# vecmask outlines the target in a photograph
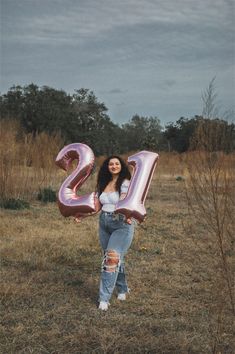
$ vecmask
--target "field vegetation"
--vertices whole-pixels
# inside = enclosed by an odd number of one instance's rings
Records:
[[[62,217],[55,202],[49,203],[37,200],[38,193],[47,187],[56,192],[67,174],[55,166],[54,160],[63,143],[59,135],[49,136],[44,132],[34,135],[30,133],[17,136],[19,129],[17,122],[3,120],[0,129],[1,166],[0,179],[0,200],[17,199],[28,201],[31,208],[18,210],[0,208],[1,224],[0,228],[1,256],[1,285],[0,290],[2,311],[1,322],[1,352],[9,354],[50,353],[231,353],[235,351],[233,344],[234,292],[235,196],[235,153],[213,152],[198,145],[196,150],[182,154],[162,152],[146,201],[147,217],[145,222],[137,226],[134,241],[126,259],[130,292],[126,302],[118,302],[114,295],[108,313],[99,312],[97,308],[98,287],[102,254],[98,241],[98,216],[88,217],[78,224],[71,218]],[[94,171],[81,192],[94,190],[96,175]],[[205,132],[201,126],[199,133],[202,143]],[[97,168],[104,157],[100,157],[95,160]]]

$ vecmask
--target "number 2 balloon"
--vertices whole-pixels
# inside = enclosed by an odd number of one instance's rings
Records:
[[[100,210],[101,206],[94,192],[87,194],[83,196],[78,196],[77,193],[78,190],[86,180],[89,176],[91,172],[94,165],[94,155],[90,147],[84,144],[79,143],[75,143],[64,147],[59,153],[56,159],[56,164],[61,168],[67,171],[73,160],[77,159],[78,163],[76,169],[72,174],[68,176],[61,186],[58,195],[58,203],[61,214],[66,217],[71,216],[77,216],[81,215],[86,216],[94,214]]]

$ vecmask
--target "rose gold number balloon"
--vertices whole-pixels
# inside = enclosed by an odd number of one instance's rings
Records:
[[[77,216],[75,217],[92,215],[100,210],[101,206],[94,192],[83,196],[78,196],[76,193],[81,186],[86,180],[89,176],[92,170],[94,163],[94,155],[90,147],[84,144],[79,143],[75,143],[64,147],[57,156],[56,160],[56,164],[61,168],[67,171],[69,166],[73,160],[78,159],[78,164],[74,172],[70,175],[67,178],[62,184],[58,194],[58,203],[61,214],[66,217],[71,216]]]
[[[159,156],[155,153],[147,151],[142,151],[133,155],[128,158],[128,164],[134,167],[134,172],[130,182],[129,188],[126,197],[118,202],[116,206],[115,213],[120,213],[124,215],[128,218],[132,217],[139,221],[139,222],[143,222],[146,215],[146,210],[144,204],[148,191],[149,187]]]

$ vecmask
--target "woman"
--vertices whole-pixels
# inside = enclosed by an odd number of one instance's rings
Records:
[[[124,266],[124,257],[131,244],[134,233],[134,222],[130,219],[125,220],[123,215],[114,213],[115,206],[119,200],[124,198],[127,192],[131,175],[126,164],[124,162],[119,156],[109,156],[103,163],[98,173],[97,188],[99,199],[102,205],[102,208],[99,220],[99,233],[100,243],[104,253],[104,258],[102,264],[100,284],[99,295],[99,309],[105,311],[108,309],[110,299],[116,285],[117,288],[119,300],[125,300],[128,292],[128,288],[125,275]]]

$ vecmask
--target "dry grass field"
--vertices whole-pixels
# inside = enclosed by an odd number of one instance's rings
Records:
[[[0,209],[1,257],[1,354],[55,353],[62,354],[79,353],[234,353],[233,338],[233,316],[214,236],[205,227],[188,209],[188,199],[185,194],[187,177],[184,164],[183,156],[163,154],[156,170],[146,202],[147,218],[144,223],[136,227],[135,238],[131,248],[126,258],[126,265],[131,292],[126,302],[119,302],[114,295],[108,312],[99,312],[97,308],[98,287],[102,254],[98,241],[98,216],[85,218],[82,223],[77,225],[72,218],[62,218],[55,202],[46,204],[32,200],[30,209],[17,211]],[[234,252],[232,246],[226,253],[229,269],[233,271],[234,261]],[[56,189],[65,176],[58,170]],[[95,184],[95,174],[89,181],[89,189]]]

